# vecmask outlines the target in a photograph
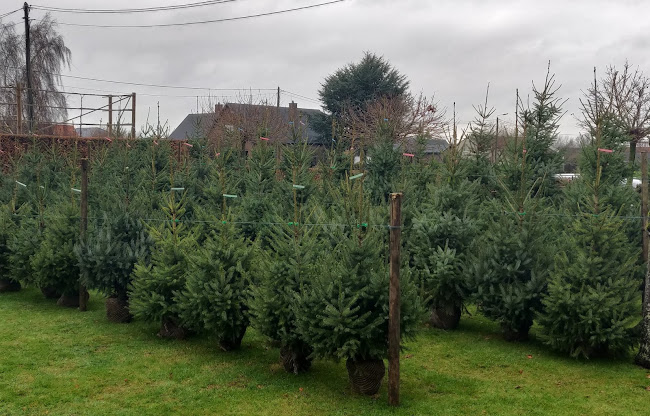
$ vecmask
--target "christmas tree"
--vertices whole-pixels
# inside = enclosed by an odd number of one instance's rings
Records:
[[[546,343],[556,350],[568,353],[573,356],[619,355],[628,352],[636,340],[634,330],[639,321],[638,311],[640,298],[638,290],[641,283],[638,271],[638,248],[627,239],[622,219],[617,217],[619,211],[601,201],[601,195],[609,187],[620,187],[619,183],[602,181],[601,153],[609,153],[605,150],[597,150],[595,170],[576,185],[583,197],[572,211],[567,210],[567,215],[576,217],[564,233],[562,250],[557,254],[548,287],[548,294],[544,300],[544,310],[539,319]],[[601,149],[601,135],[598,127],[596,138],[596,149]]]
[[[31,266],[34,276],[35,284],[42,290],[46,297],[54,297],[60,294],[59,304],[63,306],[78,307],[80,271],[77,258],[74,251],[74,245],[78,242],[80,233],[79,216],[79,206],[71,201],[63,201],[55,207],[50,208],[51,214],[46,217],[46,225],[41,245],[31,258]]]
[[[132,284],[129,291],[130,307],[132,313],[137,317],[146,321],[159,323],[161,327],[158,336],[165,338],[183,338],[188,335],[188,331],[182,327],[180,317],[180,307],[178,303],[178,293],[184,289],[189,262],[188,257],[196,248],[195,241],[190,231],[185,230],[185,225],[181,222],[184,212],[184,199],[177,201],[173,191],[168,198],[164,211],[168,219],[161,227],[150,230],[155,243],[150,265],[141,260],[135,267]]]
[[[313,349],[313,355],[320,358],[345,359],[354,389],[366,394],[376,394],[384,374],[383,358],[387,357],[389,276],[384,254],[385,248],[382,237],[378,231],[358,229],[348,235],[342,232],[337,247],[327,254],[311,287],[303,287],[298,298],[296,314],[298,328],[304,339]],[[422,315],[416,289],[408,274],[401,279],[401,332],[404,337],[412,336]]]
[[[290,224],[274,227],[269,243],[269,247],[264,251],[260,260],[262,274],[260,280],[253,289],[253,299],[251,303],[252,320],[255,328],[272,340],[279,342],[281,347],[281,358],[286,371],[297,374],[308,370],[311,365],[311,347],[304,340],[296,328],[296,316],[294,304],[299,293],[309,286],[316,276],[318,259],[323,249],[317,242],[316,229],[302,224],[297,220]]]
[[[128,288],[131,282],[134,267],[137,262],[144,264],[149,264],[153,242],[143,223],[134,217],[125,210],[121,212],[116,210],[109,215],[105,214],[97,232],[89,236],[86,242],[82,242],[75,248],[82,274],[85,278],[85,284],[90,289],[99,290],[109,297],[106,304],[107,315],[110,320],[118,322],[129,322],[131,317],[128,307]]]
[[[191,258],[192,263],[189,269],[185,286],[177,298],[180,308],[179,314],[184,326],[197,332],[210,334],[216,337],[221,348],[225,351],[238,349],[249,324],[249,308],[251,277],[251,270],[254,260],[254,252],[249,242],[238,235],[233,223],[224,220],[219,229],[206,240]]]

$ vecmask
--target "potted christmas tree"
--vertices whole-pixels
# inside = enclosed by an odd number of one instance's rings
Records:
[[[143,264],[149,263],[151,249],[153,242],[142,222],[124,211],[120,213],[115,212],[110,218],[106,213],[97,233],[89,237],[87,242],[77,245],[76,250],[80,267],[88,288],[100,291],[107,295],[106,304],[106,314],[108,319],[113,322],[122,323],[131,322],[132,316],[129,311],[128,288],[131,282],[133,270],[138,260]]]
[[[377,394],[385,373],[384,359],[387,355],[389,276],[384,254],[384,242],[379,232],[359,230],[347,235],[341,233],[339,245],[326,256],[311,287],[306,287],[301,290],[295,313],[298,328],[303,338],[312,348],[314,357],[345,360],[350,382],[354,391],[368,395]],[[416,288],[408,274],[401,279],[401,336],[409,336],[413,334],[421,317],[421,310]]]
[[[164,338],[171,338],[182,339],[189,335],[189,331],[181,325],[180,310],[177,297],[179,292],[185,287],[187,270],[189,265],[189,256],[196,248],[195,240],[191,234],[186,231],[181,219],[184,213],[183,200],[177,202],[173,191],[168,200],[164,210],[168,218],[161,227],[150,229],[154,242],[154,246],[150,265],[142,260],[135,266],[132,283],[128,292],[130,309],[134,316],[150,322],[156,322],[161,326],[157,336]]]
[[[248,241],[238,236],[233,224],[224,220],[222,226],[206,240],[191,258],[191,265],[188,272],[185,285],[178,297],[179,314],[184,326],[197,332],[210,334],[215,336],[221,349],[227,351],[239,349],[249,323],[249,301],[252,265],[254,260],[252,247]]]

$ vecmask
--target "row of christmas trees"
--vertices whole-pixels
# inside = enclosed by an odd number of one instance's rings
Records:
[[[184,336],[192,332],[211,332],[224,350],[238,346],[249,323],[278,344],[288,371],[306,370],[312,357],[349,359],[349,372],[377,374],[386,349],[387,294],[387,193],[394,190],[405,193],[402,329],[409,335],[418,327],[420,304],[426,305],[434,327],[454,328],[465,305],[474,304],[482,313],[500,323],[508,340],[524,340],[535,320],[545,341],[553,348],[575,355],[621,354],[630,350],[640,339],[642,266],[637,193],[620,183],[630,172],[621,155],[626,136],[613,119],[602,119],[582,148],[579,180],[561,189],[549,178],[559,169],[557,152],[552,148],[554,113],[541,106],[530,113],[522,136],[511,142],[497,165],[476,145],[465,154],[453,139],[443,162],[425,161],[421,152],[407,157],[384,135],[365,150],[372,158],[355,164],[352,153],[335,149],[314,168],[309,147],[261,142],[248,157],[233,149],[214,149],[200,139],[183,148],[180,158],[174,143],[149,141],[115,142],[94,150],[90,189],[91,228],[87,242],[78,242],[78,155],[34,150],[25,154],[3,178],[0,242],[0,277],[15,288],[21,282],[38,286],[48,296],[60,296],[61,304],[75,304],[80,276],[85,284],[108,295],[107,310],[113,320],[129,320],[131,315],[161,324],[161,336]],[[471,131],[467,141],[478,144],[482,132]],[[366,392],[378,385],[361,376]]]

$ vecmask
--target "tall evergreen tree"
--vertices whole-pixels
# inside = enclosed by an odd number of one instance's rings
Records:
[[[525,108],[519,103],[519,121],[524,133],[519,137],[519,131],[515,132],[515,140],[508,143],[498,170],[508,190],[513,191],[520,189],[521,167],[524,166],[526,170],[525,175],[527,179],[525,189],[533,189],[533,195],[544,196],[556,195],[558,189],[553,175],[560,172],[562,165],[561,155],[554,148],[558,135],[558,129],[560,120],[563,115],[562,105],[564,101],[557,96],[560,87],[555,85],[555,76],[550,74],[550,63],[543,87],[539,89],[533,85],[533,95],[534,99],[532,107]]]
[[[602,182],[601,145],[600,118],[597,122],[595,171],[585,177],[579,184],[582,194],[579,204],[569,214],[578,215],[564,235],[564,247],[556,257],[544,303],[545,308],[538,321],[542,327],[546,343],[555,349],[575,356],[614,355],[626,353],[635,342],[634,329],[638,323],[639,297],[638,288],[641,283],[638,274],[638,250],[626,237],[622,220],[617,217],[617,210],[601,203],[601,195],[608,186],[620,187],[620,183]]]

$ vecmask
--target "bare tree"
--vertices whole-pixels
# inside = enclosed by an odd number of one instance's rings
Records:
[[[31,48],[32,87],[34,102],[34,112],[35,122],[51,122],[60,121],[66,117],[66,96],[59,91],[62,84],[60,73],[66,66],[70,68],[71,52],[66,46],[63,38],[56,30],[57,22],[47,15],[31,26],[30,34]],[[5,25],[0,22],[0,102],[13,104],[17,102],[16,91],[15,87],[19,84],[26,85],[25,40],[24,34],[17,34],[15,25]],[[1,105],[0,110],[0,116],[7,118],[12,118],[16,116],[17,106],[11,105]],[[27,106],[23,104],[23,120],[27,114]],[[24,96],[20,98],[26,101]]]
[[[394,98],[382,97],[367,104],[363,110],[354,111],[350,110],[346,116],[347,126],[344,136],[351,144],[357,143],[363,147],[369,146],[382,136],[388,134],[395,143],[402,143],[406,138],[416,136],[434,138],[442,135],[445,122],[445,111],[440,109],[437,102],[432,98],[428,98],[422,95],[415,97],[410,95]]]
[[[589,131],[593,132],[598,122],[608,116],[615,117],[630,138],[629,153],[629,162],[634,164],[635,160],[637,143],[650,134],[650,79],[639,69],[633,69],[627,61],[620,71],[614,66],[609,66],[606,70],[605,76],[600,81],[600,88],[595,83],[585,94],[585,99],[581,101],[584,118],[583,124]],[[628,183],[632,183],[632,178],[628,178]]]

